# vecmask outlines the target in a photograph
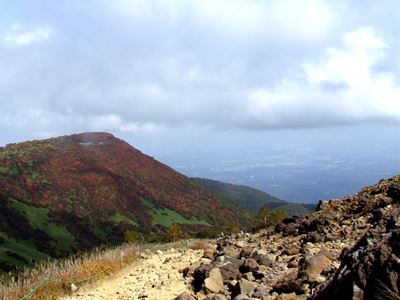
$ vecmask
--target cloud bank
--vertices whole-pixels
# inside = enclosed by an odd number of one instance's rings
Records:
[[[37,136],[68,131],[102,130],[125,132],[158,132],[173,127],[231,128],[252,129],[319,127],[359,123],[400,121],[399,53],[398,1],[367,1],[357,5],[352,1],[321,1],[197,0],[189,1],[135,0],[105,1],[42,1],[40,5],[27,1],[18,6],[8,8],[10,16],[0,23],[0,105],[0,125],[3,131],[26,130]]]

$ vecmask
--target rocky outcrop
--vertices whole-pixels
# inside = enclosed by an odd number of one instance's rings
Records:
[[[357,299],[400,299],[400,175],[366,188],[356,195],[339,200],[321,201],[316,212],[307,216],[295,216],[284,220],[274,228],[266,229],[254,234],[240,234],[220,237],[217,241],[217,252],[210,255],[210,262],[198,265],[194,271],[185,275],[192,276],[198,299]],[[210,288],[210,282],[217,283],[215,288]],[[222,288],[219,274],[222,278]]]

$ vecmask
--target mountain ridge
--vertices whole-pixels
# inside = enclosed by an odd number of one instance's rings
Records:
[[[232,224],[240,224],[242,216],[235,210],[224,205],[213,194],[171,168],[144,154],[124,141],[119,139],[108,133],[97,132],[78,134],[8,145],[0,149],[0,261],[23,264],[30,260],[37,260],[68,255],[71,253],[103,244],[122,243],[126,230],[137,231],[158,238],[162,237],[167,227],[176,221],[185,227],[186,232],[195,231],[208,226],[226,226]]]
[[[226,203],[249,210],[255,214],[263,205],[267,205],[270,209],[282,209],[289,215],[302,214],[309,213],[312,209],[312,205],[305,206],[301,204],[293,203],[283,200],[257,189],[243,185],[239,185],[206,178],[190,178],[217,195]]]

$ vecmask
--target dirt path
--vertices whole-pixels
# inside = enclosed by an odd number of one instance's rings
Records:
[[[106,279],[86,288],[79,290],[72,295],[62,298],[64,300],[87,300],[92,299],[123,300],[143,299],[150,300],[168,300],[172,299],[182,292],[189,290],[182,275],[178,270],[187,266],[200,259],[203,251],[187,249],[170,249],[168,250],[158,250],[153,253],[143,253],[137,262],[127,267],[111,278]]]

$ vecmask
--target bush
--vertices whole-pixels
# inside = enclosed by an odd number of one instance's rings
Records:
[[[126,230],[124,234],[124,241],[127,243],[136,243],[141,242],[143,241],[143,237],[142,234],[136,231],[132,230]]]

